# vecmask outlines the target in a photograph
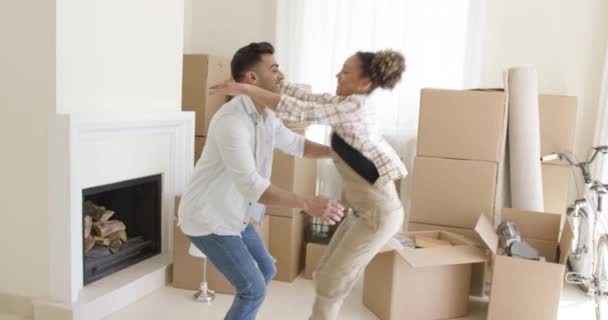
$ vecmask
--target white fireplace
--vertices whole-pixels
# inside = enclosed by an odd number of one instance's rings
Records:
[[[153,113],[107,113],[53,114],[49,116],[49,178],[48,198],[49,208],[49,233],[50,297],[34,301],[35,319],[100,319],[128,305],[154,290],[167,284],[170,279],[169,267],[172,262],[172,247],[174,216],[174,200],[176,193],[180,195],[193,168],[194,114],[186,112],[157,112]],[[82,193],[84,189],[152,175],[162,175],[161,212],[161,253],[87,285],[83,286],[83,258]]]

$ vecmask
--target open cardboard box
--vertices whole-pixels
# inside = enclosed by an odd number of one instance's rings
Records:
[[[363,300],[364,305],[370,309],[375,315],[384,320],[397,319],[443,319],[465,316],[468,312],[472,264],[486,261],[486,257],[482,249],[476,247],[474,242],[458,235],[443,231],[425,231],[421,232],[408,232],[404,234],[410,237],[421,235],[441,240],[449,241],[453,245],[419,249],[404,248],[399,244],[385,246],[379,254],[375,256],[365,270]]]
[[[426,224],[424,224],[413,222],[408,223],[408,231],[436,231],[440,230],[453,233],[459,235],[476,242],[483,246],[481,239],[474,229],[468,229]],[[483,297],[487,295],[486,291],[487,263],[481,263],[473,264],[471,284],[471,296]]]
[[[507,256],[497,255],[499,244],[499,238],[493,226],[485,214],[481,214],[475,229],[486,245],[493,252],[493,262],[492,283],[487,320],[556,320],[564,278],[566,257],[569,253],[572,233],[567,231],[570,227],[567,223],[560,241],[559,236],[559,230],[561,215],[552,213],[522,211],[514,209],[503,209],[502,216],[502,221],[510,219],[517,224],[524,240],[538,249],[540,254],[546,256],[546,262],[521,259]],[[559,244],[561,260],[556,253]]]

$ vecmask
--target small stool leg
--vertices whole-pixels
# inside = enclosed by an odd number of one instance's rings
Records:
[[[193,298],[195,301],[202,302],[211,303],[215,298],[215,294],[213,290],[208,289],[207,281],[206,280],[207,258],[206,257],[202,259],[204,259],[203,270],[203,279],[200,285],[200,290],[194,294]]]

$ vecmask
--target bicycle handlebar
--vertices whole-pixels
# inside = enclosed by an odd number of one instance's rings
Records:
[[[590,184],[593,182],[590,173],[589,166],[595,159],[599,153],[608,154],[608,146],[599,146],[591,148],[594,150],[590,160],[582,162],[575,162],[569,154],[565,152],[560,151],[543,156],[541,156],[541,162],[544,162],[556,160],[566,160],[569,164],[569,165],[578,167],[581,169],[584,180],[586,184]]]

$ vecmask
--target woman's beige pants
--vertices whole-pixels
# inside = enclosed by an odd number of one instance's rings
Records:
[[[345,201],[355,210],[355,214],[347,215],[334,235],[313,276],[315,284],[316,296],[310,320],[336,320],[343,301],[367,265],[378,252],[401,228],[404,217],[402,205],[396,192],[394,183],[387,183],[381,186],[372,185],[361,177],[355,172],[334,152],[333,156],[334,162],[343,180]]]

